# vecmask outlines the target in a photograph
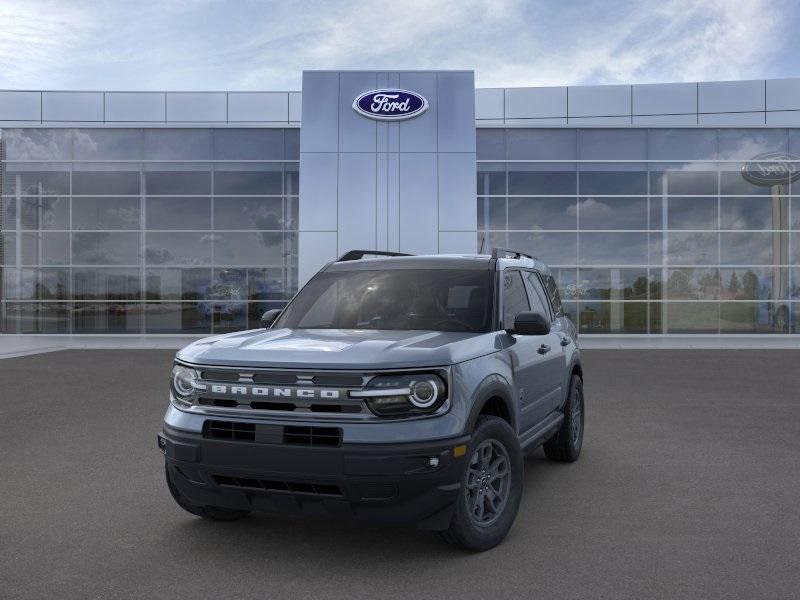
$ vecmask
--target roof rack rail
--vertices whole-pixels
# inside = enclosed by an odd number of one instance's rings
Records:
[[[410,256],[414,256],[406,253],[372,250],[351,250],[339,257],[336,262],[360,260],[366,256],[385,256],[389,257]]]
[[[517,250],[505,248],[496,247],[492,249],[492,253],[491,255],[492,259],[505,258],[521,259],[523,256],[532,260],[539,260],[530,254],[522,252]]]

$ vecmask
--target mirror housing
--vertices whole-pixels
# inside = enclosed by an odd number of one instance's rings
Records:
[[[523,311],[516,315],[514,323],[514,328],[508,333],[520,335],[545,335],[549,333],[551,328],[551,323],[549,319],[540,313],[531,311]]]
[[[282,313],[282,309],[272,309],[263,313],[261,317],[261,323],[262,327],[266,328],[270,328],[280,315]]]

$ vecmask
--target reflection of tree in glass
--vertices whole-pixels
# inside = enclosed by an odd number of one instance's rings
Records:
[[[742,292],[741,299],[757,299],[758,297],[759,281],[757,275],[752,270],[748,270],[742,277]]]

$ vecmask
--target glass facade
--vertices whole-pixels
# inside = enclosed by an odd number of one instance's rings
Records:
[[[800,333],[800,181],[790,181],[800,165],[792,162],[800,153],[800,130],[794,129],[478,129],[478,247],[504,246],[529,252],[553,266],[566,308],[584,333],[754,333],[771,334]],[[764,153],[779,153],[784,175],[766,186],[754,184],[742,175],[746,162]]]
[[[155,128],[99,129],[3,129],[0,169],[0,312],[0,333],[202,333],[235,331],[255,325],[264,310],[282,306],[297,290],[297,251],[299,136],[298,129],[159,129]]]

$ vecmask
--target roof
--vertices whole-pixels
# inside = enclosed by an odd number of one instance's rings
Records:
[[[330,263],[325,270],[334,272],[364,270],[403,269],[455,269],[478,270],[493,270],[494,266],[491,255],[473,254],[442,254],[440,255],[423,255],[368,258],[335,262]],[[532,268],[545,272],[549,272],[548,267],[539,260],[526,258],[517,259],[511,258],[502,258],[497,261],[501,268],[507,268],[512,266]]]

